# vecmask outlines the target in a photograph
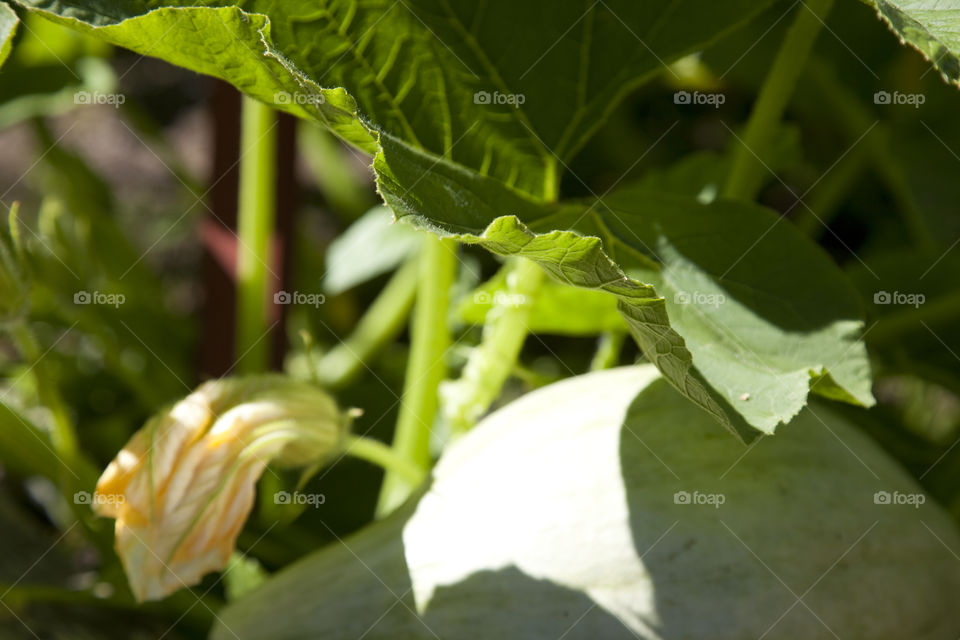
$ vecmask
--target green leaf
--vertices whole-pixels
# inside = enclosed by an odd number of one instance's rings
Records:
[[[879,15],[902,41],[908,43],[920,52],[940,73],[946,82],[960,85],[960,5],[954,0],[943,1],[939,0],[871,0]]]
[[[229,563],[222,575],[227,598],[231,601],[236,600],[259,587],[268,577],[268,573],[256,559],[244,555],[235,551],[231,556]]]
[[[701,49],[765,7],[770,1],[732,0],[720,6],[700,0],[618,0],[587,4],[494,0],[482,6],[435,0],[378,0],[367,3],[334,3],[322,8],[301,0],[280,3],[256,0],[239,7],[220,2],[128,2],[109,5],[93,0],[65,3],[42,0],[26,0],[22,3],[52,18],[138,52],[225,79],[246,92],[287,111],[325,123],[341,137],[372,154],[381,131],[533,196],[552,198],[559,180],[557,167],[573,155],[627,92],[683,55]]]
[[[271,577],[260,589],[220,610],[211,640],[291,640],[307,638],[445,638],[504,637],[540,640],[612,638],[827,638],[868,638],[879,640],[954,638],[960,630],[954,594],[960,585],[954,556],[960,540],[955,524],[904,469],[854,424],[820,405],[808,408],[776,438],[764,438],[749,449],[720,433],[717,425],[674,392],[650,365],[620,368],[571,378],[529,394],[490,415],[443,453],[423,494],[396,513],[318,551]],[[807,608],[788,616],[797,598],[784,584],[811,585]],[[883,502],[884,497],[912,496],[911,503]]]
[[[424,0],[315,7],[300,1],[279,3],[260,0],[237,6],[181,7],[130,2],[104,10],[101,2],[30,0],[24,3],[55,19],[120,45],[232,82],[242,90],[294,114],[322,122],[342,138],[374,156],[379,193],[398,215],[437,233],[481,244],[498,254],[530,256],[561,282],[612,292],[645,353],[677,388],[745,439],[791,418],[803,406],[812,377],[825,394],[870,405],[869,374],[862,345],[857,340],[859,317],[840,278],[817,299],[810,291],[818,276],[840,277],[830,261],[799,237],[780,228],[765,236],[775,219],[761,208],[724,204],[705,212],[695,200],[659,201],[639,194],[599,208],[631,219],[626,228],[598,229],[585,203],[548,204],[558,193],[559,171],[628,91],[683,55],[703,48],[767,6],[768,2],[644,1],[612,0],[587,6],[556,2],[495,0],[483,6]],[[764,258],[789,256],[786,269],[751,257],[737,264],[731,306],[701,314],[672,310],[654,287],[701,285],[707,293],[726,289],[724,269],[734,263],[727,248],[689,260],[675,249],[689,238],[704,237],[719,227],[741,252],[758,239]],[[640,280],[624,277],[618,246],[603,247],[598,236],[617,231],[629,257],[640,260]],[[647,239],[638,244],[627,233],[636,224]],[[659,253],[643,253],[651,241]],[[662,274],[654,259],[666,260]],[[733,215],[728,223],[714,216]]]
[[[552,277],[567,284],[606,291],[618,297],[620,310],[645,354],[674,386],[746,440],[760,432],[769,433],[801,411],[811,387],[826,396],[868,406],[872,405],[869,365],[860,335],[864,326],[856,292],[827,256],[771,212],[755,205],[723,200],[704,205],[689,197],[658,194],[642,189],[620,191],[598,202],[541,207],[532,225],[525,225],[515,216],[502,216],[485,228],[473,227],[468,213],[452,214],[442,201],[432,221],[438,230],[501,255],[526,257],[540,264]],[[384,191],[398,215],[413,215]],[[617,263],[627,267],[628,277]]]
[[[0,400],[0,463],[9,470],[19,475],[43,475],[53,479],[59,478],[61,473],[73,473],[67,463],[61,460],[55,452],[48,433],[36,426],[19,412]]]
[[[38,15],[29,13],[24,16],[23,24],[16,39],[16,47],[4,65],[0,53],[0,62],[3,66],[3,79],[0,83],[0,128],[5,128],[20,121],[43,116],[55,116],[77,108],[78,92],[99,93],[111,93],[115,91],[117,77],[106,59],[112,47],[97,39],[87,37],[73,30],[51,22]],[[0,17],[0,41],[2,41],[3,19]],[[0,15],[5,14],[3,8],[9,6],[0,2]]]
[[[18,16],[8,4],[0,1],[0,67],[5,62],[10,53],[12,46],[12,41],[17,29],[19,22]]]
[[[560,335],[583,336],[595,335],[607,331],[624,329],[624,319],[618,311],[616,299],[600,291],[574,287],[555,280],[549,280],[542,283],[533,300],[526,325],[530,332]],[[457,309],[457,316],[467,324],[482,324],[490,310],[498,303],[522,305],[523,301],[511,301],[506,279],[508,274],[501,270],[492,278],[478,287],[460,302]]]
[[[419,249],[424,236],[407,225],[394,224],[393,214],[387,207],[377,206],[368,211],[332,242],[326,254],[326,272],[324,276],[324,288],[328,293],[335,295],[396,268]]]

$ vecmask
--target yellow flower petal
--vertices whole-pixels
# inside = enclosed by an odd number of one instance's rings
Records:
[[[275,375],[216,380],[205,384],[171,408],[151,418],[110,463],[98,482],[93,508],[99,515],[115,518],[115,548],[122,561],[135,597],[140,601],[159,599],[180,588],[198,583],[205,574],[225,567],[254,501],[254,486],[269,461],[300,465],[321,462],[333,456],[341,445],[346,424],[332,399],[315,387]]]

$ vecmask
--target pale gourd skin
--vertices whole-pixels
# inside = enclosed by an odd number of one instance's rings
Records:
[[[223,612],[214,639],[373,638],[613,638],[741,640],[745,638],[793,639],[954,640],[960,635],[960,537],[953,523],[928,497],[922,506],[874,504],[874,493],[921,494],[915,482],[870,440],[821,406],[815,406],[749,450],[669,386],[650,365],[618,369],[573,378],[528,395],[492,415],[443,455],[427,493],[392,517],[293,566]],[[675,504],[677,491],[723,496],[723,504]]]

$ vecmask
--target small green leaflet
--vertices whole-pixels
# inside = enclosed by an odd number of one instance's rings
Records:
[[[17,15],[9,5],[0,1],[0,67],[5,62],[10,53],[13,38],[16,32],[19,21]]]
[[[960,85],[960,3],[955,0],[871,0],[879,15],[898,36],[902,42],[908,43],[919,51],[928,60],[932,63],[946,81],[952,84]]]
[[[570,286],[556,280],[545,280],[539,287],[532,303],[529,317],[526,324],[530,332],[559,335],[582,336],[593,336],[606,331],[624,331],[624,317],[618,312],[616,299],[600,291]],[[506,274],[503,270],[468,294],[457,306],[457,316],[466,324],[482,324],[490,310],[496,305],[507,305],[522,304],[524,300],[513,300],[506,279]]]
[[[386,206],[376,206],[363,215],[333,241],[328,248],[325,261],[326,270],[323,283],[324,289],[329,294],[336,295],[373,278],[393,270],[420,248],[424,235],[406,225],[393,224],[393,214]]]

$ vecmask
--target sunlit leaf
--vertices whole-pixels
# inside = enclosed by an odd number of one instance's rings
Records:
[[[940,73],[945,80],[953,84],[960,84],[960,6],[953,0],[946,1],[936,0],[870,0],[876,7],[879,15],[902,41],[908,43],[919,51]]]
[[[11,50],[13,38],[16,32],[19,21],[18,16],[7,3],[0,2],[0,66],[4,63],[9,55]]]

